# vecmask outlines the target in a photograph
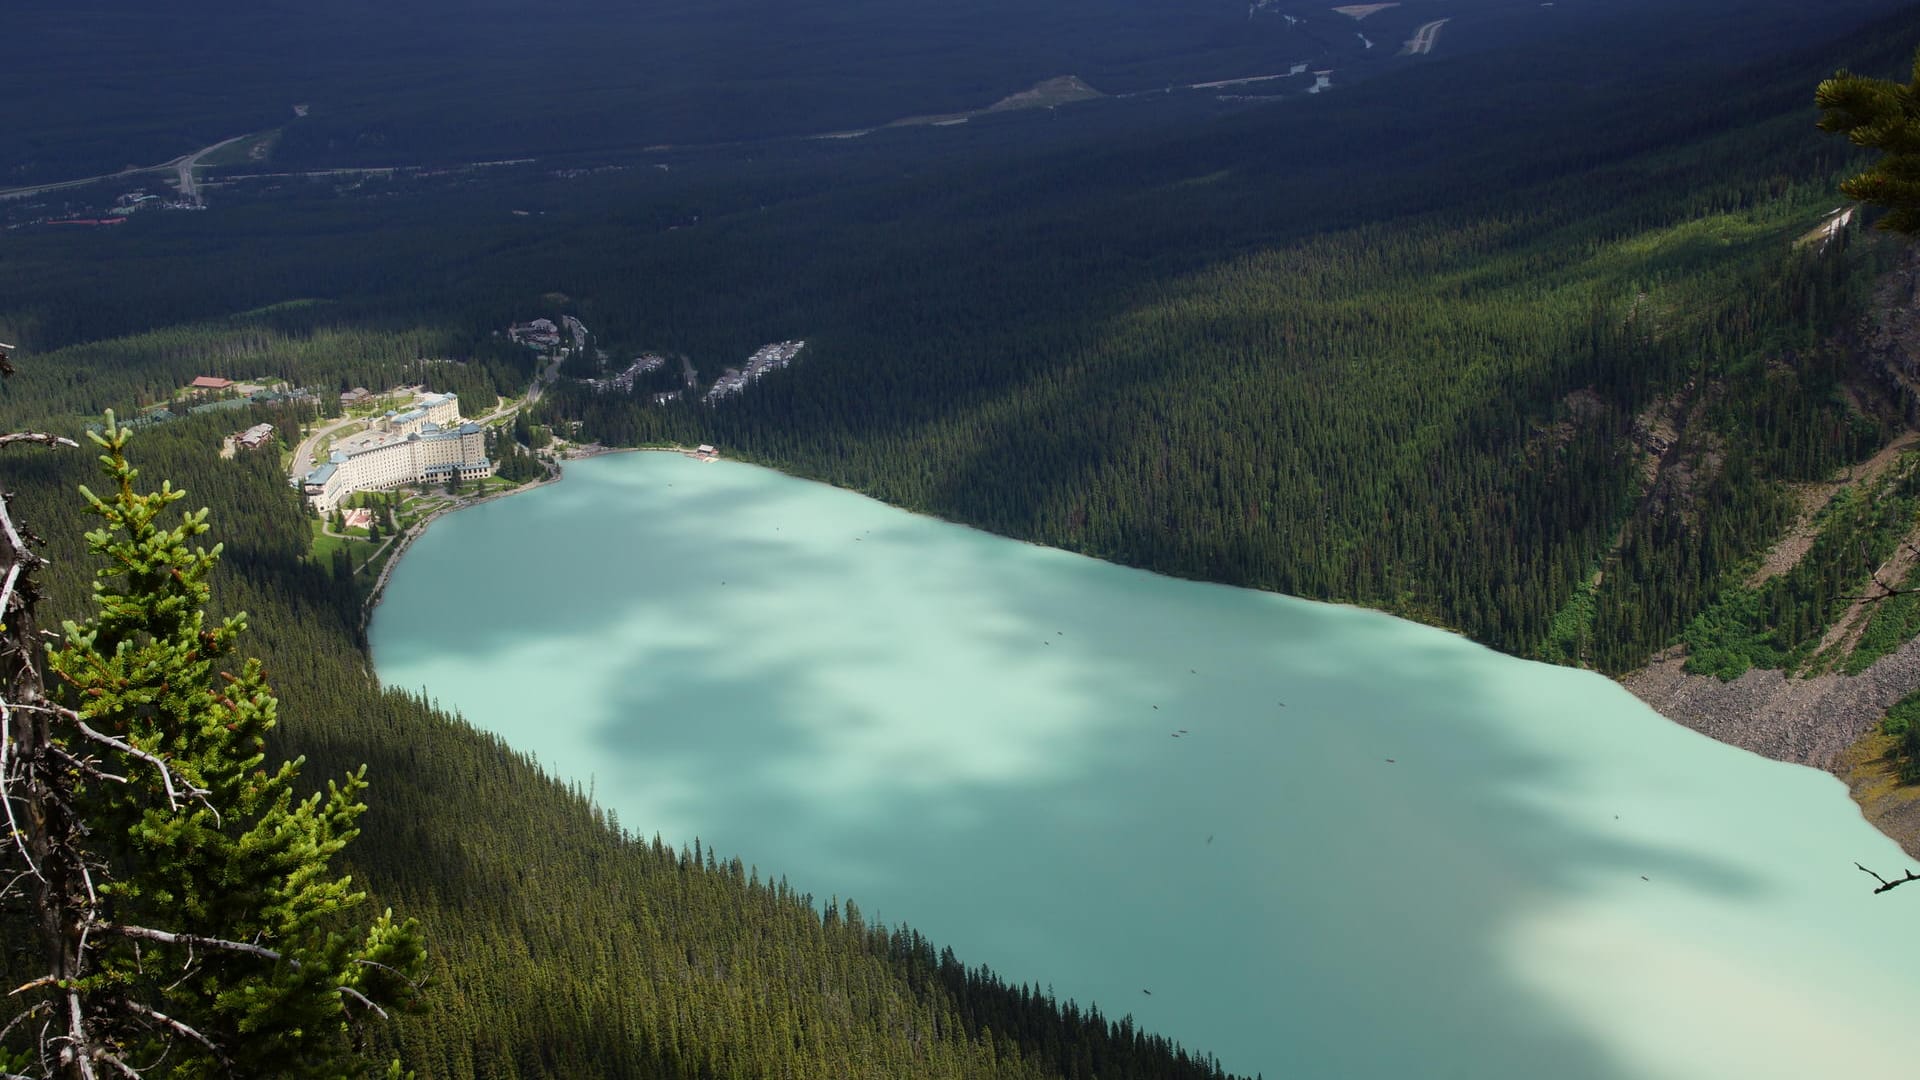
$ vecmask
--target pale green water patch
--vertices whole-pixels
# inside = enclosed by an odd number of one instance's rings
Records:
[[[818,895],[853,895],[870,921],[905,922],[1011,980],[1034,982],[1220,1056],[1229,1068],[1275,1076],[1808,1077],[1897,1068],[1915,1049],[1908,1027],[1920,990],[1903,929],[1913,908],[1902,894],[1872,897],[1852,863],[1902,865],[1831,778],[1726,748],[1668,723],[1603,678],[1503,658],[1450,635],[1368,612],[1153,576],[916,517],[851,494],[748,467],[645,453],[574,464],[564,483],[443,519],[398,568],[371,630],[382,677],[430,693],[595,791],[629,829],[733,853]]]

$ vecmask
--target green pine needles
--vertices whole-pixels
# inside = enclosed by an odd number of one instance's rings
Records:
[[[353,1036],[355,1023],[416,1002],[425,955],[414,925],[383,912],[369,924],[352,916],[366,896],[330,862],[356,836],[365,768],[302,798],[295,792],[302,761],[268,762],[265,739],[276,723],[277,704],[257,659],[237,660],[244,614],[207,624],[208,579],[222,551],[193,543],[209,529],[205,509],[160,520],[184,494],[167,484],[143,494],[124,453],[130,434],[109,417],[98,442],[108,493],[80,489],[102,524],[86,538],[101,565],[94,576],[95,614],[83,623],[69,622],[38,673],[18,667],[33,654],[31,611],[7,599],[7,737],[6,802],[14,827],[7,900],[31,902],[40,940],[37,977],[12,994],[18,1011],[0,1039],[0,1072],[50,1077],[336,1077],[366,1073]],[[33,556],[20,544],[11,562],[32,569]]]
[[[1846,134],[1855,145],[1884,153],[1873,167],[1843,182],[1840,190],[1850,198],[1880,206],[1888,211],[1878,227],[1907,235],[1920,234],[1920,53],[1916,54],[1912,81],[1904,85],[1887,80],[1862,77],[1843,70],[1821,83],[1816,90],[1816,102],[1823,112],[1817,124],[1824,131]]]

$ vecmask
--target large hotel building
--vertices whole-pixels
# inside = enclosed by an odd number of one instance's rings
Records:
[[[494,466],[486,456],[485,432],[478,424],[461,422],[457,397],[452,394],[426,395],[409,411],[386,413],[368,432],[340,442],[328,461],[305,475],[303,490],[317,511],[330,513],[347,495],[359,490],[384,490],[421,482],[443,482],[453,477],[465,480],[491,476]]]

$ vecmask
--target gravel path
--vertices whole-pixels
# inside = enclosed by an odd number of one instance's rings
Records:
[[[1750,670],[1732,682],[1683,672],[1683,659],[1665,658],[1621,680],[1623,686],[1665,716],[1713,738],[1772,758],[1840,773],[1842,754],[1862,735],[1873,728],[1888,708],[1920,685],[1920,639],[1884,657],[1858,676],[1825,675],[1810,679],[1789,678],[1779,671]]]

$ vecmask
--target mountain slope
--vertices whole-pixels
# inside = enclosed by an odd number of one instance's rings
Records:
[[[316,386],[399,383],[428,354],[469,394],[513,389],[530,362],[491,333],[532,314],[580,313],[609,349],[686,351],[705,381],[764,341],[807,337],[808,360],[722,406],[666,408],[577,386],[551,394],[545,417],[611,440],[701,440],[931,512],[1157,569],[1362,602],[1458,627],[1512,651],[1621,671],[1679,639],[1735,590],[1799,512],[1790,485],[1818,483],[1887,442],[1901,419],[1861,405],[1856,358],[1832,343],[1891,254],[1856,230],[1827,247],[1796,244],[1828,211],[1845,150],[1810,131],[1809,87],[1834,66],[1897,71],[1920,26],[1912,19],[1730,79],[1712,59],[1636,90],[1618,45],[1430,63],[1320,100],[1127,139],[1047,135],[1043,115],[935,143],[909,131],[846,148],[811,145],[624,161],[624,171],[375,179],[228,190],[206,214],[138,217],[112,235],[18,231],[0,251],[0,335],[36,350],[0,405],[8,424],[136,405],[196,374],[281,375]],[[306,558],[311,529],[265,459],[232,467],[212,457],[223,422],[187,419],[142,437],[142,464],[212,504],[232,549],[221,602],[254,612],[255,640],[286,700],[285,748],[311,755],[310,778],[370,760],[375,787],[357,864],[379,897],[427,920],[440,968],[439,1012],[390,1032],[426,1075],[1211,1075],[1176,1048],[1024,988],[1005,988],[910,935],[881,934],[708,852],[675,852],[624,834],[521,757],[419,701],[375,687],[354,639],[356,589]],[[43,532],[72,544],[81,456],[10,460],[7,475]],[[1807,573],[1770,608],[1733,610],[1747,643],[1786,624],[1799,648],[1841,578]],[[1828,549],[1883,542],[1885,522],[1845,520]],[[83,593],[71,547],[55,552],[60,596]]]

